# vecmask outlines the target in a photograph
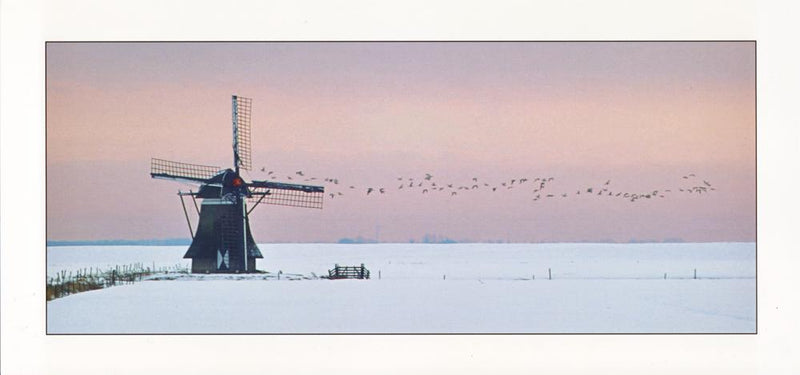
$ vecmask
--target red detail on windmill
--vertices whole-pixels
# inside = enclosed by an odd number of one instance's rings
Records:
[[[238,177],[237,177],[233,179],[232,184],[235,187],[240,187],[243,183],[242,179]]]

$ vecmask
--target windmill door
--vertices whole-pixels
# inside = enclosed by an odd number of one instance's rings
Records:
[[[241,261],[242,244],[243,240],[242,223],[241,218],[234,215],[224,215],[219,218],[217,223],[219,244],[217,248],[216,261],[216,270],[221,271],[226,271],[237,270],[242,268],[236,261]]]

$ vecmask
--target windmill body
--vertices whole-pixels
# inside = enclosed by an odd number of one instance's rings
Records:
[[[249,213],[262,202],[268,204],[321,209],[324,187],[266,181],[246,182],[239,174],[240,168],[249,170],[251,166],[250,157],[250,99],[232,96],[234,169],[223,169],[213,166],[190,164],[159,159],[151,159],[151,177],[200,184],[198,192],[178,192],[192,235],[193,240],[183,258],[192,259],[192,273],[225,273],[256,272],[256,258],[263,258],[250,230]],[[184,200],[184,196],[190,196],[195,203],[199,216],[196,232],[193,232]],[[247,200],[255,201],[248,211]],[[202,200],[200,207],[196,205],[198,199]]]
[[[228,169],[213,177],[208,184],[202,185],[196,197],[202,199],[199,222],[192,243],[183,258],[192,259],[192,272],[198,273],[211,272],[244,272],[255,270],[255,258],[263,258],[253,238],[246,213],[246,199],[236,199],[250,195],[246,186],[241,185],[237,188],[233,186],[234,181],[244,181],[233,171]]]

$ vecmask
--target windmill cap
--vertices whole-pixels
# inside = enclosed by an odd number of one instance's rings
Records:
[[[227,187],[231,187],[238,188],[247,186],[244,180],[239,174],[229,168],[224,171],[212,179],[222,183],[223,186]]]

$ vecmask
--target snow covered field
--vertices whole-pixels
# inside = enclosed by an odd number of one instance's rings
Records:
[[[755,243],[688,243],[684,244],[268,244],[259,245],[264,256],[257,267],[271,274],[245,275],[185,275],[172,280],[151,280],[68,296],[47,303],[48,333],[617,333],[755,333]],[[49,247],[47,275],[63,270],[137,263],[159,267],[190,264],[181,258],[186,247]],[[372,280],[317,280],[314,275],[323,275],[334,265],[365,265],[372,271]],[[274,275],[280,270],[284,274],[279,281]],[[548,280],[548,268],[552,270],[552,280]]]

